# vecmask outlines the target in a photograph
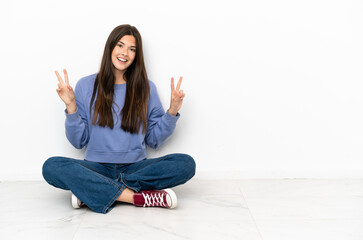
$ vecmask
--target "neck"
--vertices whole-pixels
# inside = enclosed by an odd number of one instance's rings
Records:
[[[114,74],[115,80],[115,84],[122,84],[126,83],[125,78],[124,80],[124,75],[125,71],[115,71]]]

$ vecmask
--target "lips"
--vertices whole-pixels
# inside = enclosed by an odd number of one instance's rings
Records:
[[[118,57],[117,59],[120,61],[118,62],[125,63],[129,60],[121,58]]]

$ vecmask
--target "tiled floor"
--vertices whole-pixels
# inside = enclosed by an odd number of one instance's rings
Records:
[[[70,192],[56,189],[43,182],[0,182],[0,239],[60,239],[64,240],[69,239],[163,239],[231,239],[296,240],[301,239],[308,240],[321,239],[363,240],[363,180],[213,180],[195,178],[185,185],[174,188],[178,198],[178,208],[170,210],[158,208],[139,208],[125,204],[119,204],[108,214],[98,214],[91,211],[87,207],[77,210],[72,208],[70,202]]]

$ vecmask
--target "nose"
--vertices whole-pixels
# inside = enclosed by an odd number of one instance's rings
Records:
[[[127,50],[125,49],[123,49],[121,53],[123,56],[127,56]]]

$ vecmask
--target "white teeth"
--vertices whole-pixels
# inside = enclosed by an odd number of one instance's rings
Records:
[[[120,58],[116,58],[121,61],[126,62],[127,60]]]

